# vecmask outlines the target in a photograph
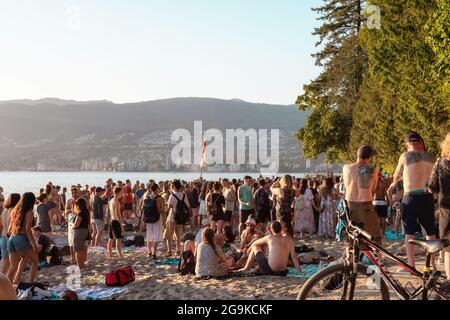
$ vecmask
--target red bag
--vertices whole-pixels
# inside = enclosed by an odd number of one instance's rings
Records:
[[[105,282],[106,286],[123,286],[132,282],[135,280],[135,275],[133,269],[130,267],[124,267],[107,273],[105,277]]]

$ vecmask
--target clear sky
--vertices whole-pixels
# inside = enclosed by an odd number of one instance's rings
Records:
[[[315,51],[315,38],[310,34],[319,23],[310,8],[320,5],[321,0],[70,0],[0,0],[0,100],[51,97],[80,100],[106,99],[119,103],[177,97],[211,97],[227,99],[238,98],[253,102],[293,104],[302,87],[320,72],[310,55]]]

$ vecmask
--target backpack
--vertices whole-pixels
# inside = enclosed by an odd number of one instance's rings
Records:
[[[134,281],[135,279],[135,275],[133,269],[130,267],[125,267],[109,272],[105,275],[105,282],[106,286],[112,287],[117,286],[123,286],[128,284]]]
[[[145,246],[145,240],[144,236],[140,235],[136,235],[134,238],[134,245],[137,247],[141,247]]]
[[[217,202],[220,197],[220,195],[218,195],[215,200],[210,206],[209,204],[208,210],[209,212],[212,217],[216,216],[218,214],[219,206],[217,203]]]
[[[49,250],[47,256],[47,261],[51,266],[60,265],[62,264],[63,260],[62,255],[61,257],[60,251],[56,246],[52,245]]]
[[[177,225],[184,225],[188,223],[189,221],[190,216],[189,209],[186,204],[184,200],[185,200],[185,196],[183,193],[183,196],[181,200],[174,194],[173,195],[177,201],[177,203],[174,214],[174,219]]]
[[[195,259],[193,253],[190,251],[184,251],[181,256],[179,262],[178,268],[178,272],[180,272],[182,276],[190,274],[195,274]]]
[[[154,223],[158,222],[160,218],[160,214],[157,209],[157,199],[160,197],[158,196],[154,198],[150,197],[146,197],[144,200],[143,206],[144,222],[147,223]]]

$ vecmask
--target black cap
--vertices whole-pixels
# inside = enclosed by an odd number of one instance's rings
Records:
[[[422,142],[423,144],[423,139],[418,133],[413,131],[414,132],[409,133],[406,138],[405,142],[408,143]]]

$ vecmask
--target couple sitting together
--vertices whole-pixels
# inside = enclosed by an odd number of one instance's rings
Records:
[[[236,272],[239,274],[278,275],[284,276],[287,275],[287,268],[290,257],[298,271],[300,271],[300,266],[296,255],[294,242],[292,238],[288,236],[283,236],[281,222],[275,221],[269,227],[269,235],[255,240],[248,249],[248,257],[245,266]],[[219,240],[211,228],[205,228],[202,232],[202,239],[197,246],[193,247],[189,240],[185,245],[185,249],[194,250],[195,262],[195,273],[198,278],[222,278],[228,276],[231,269],[235,267],[236,263],[233,257],[224,254]]]

